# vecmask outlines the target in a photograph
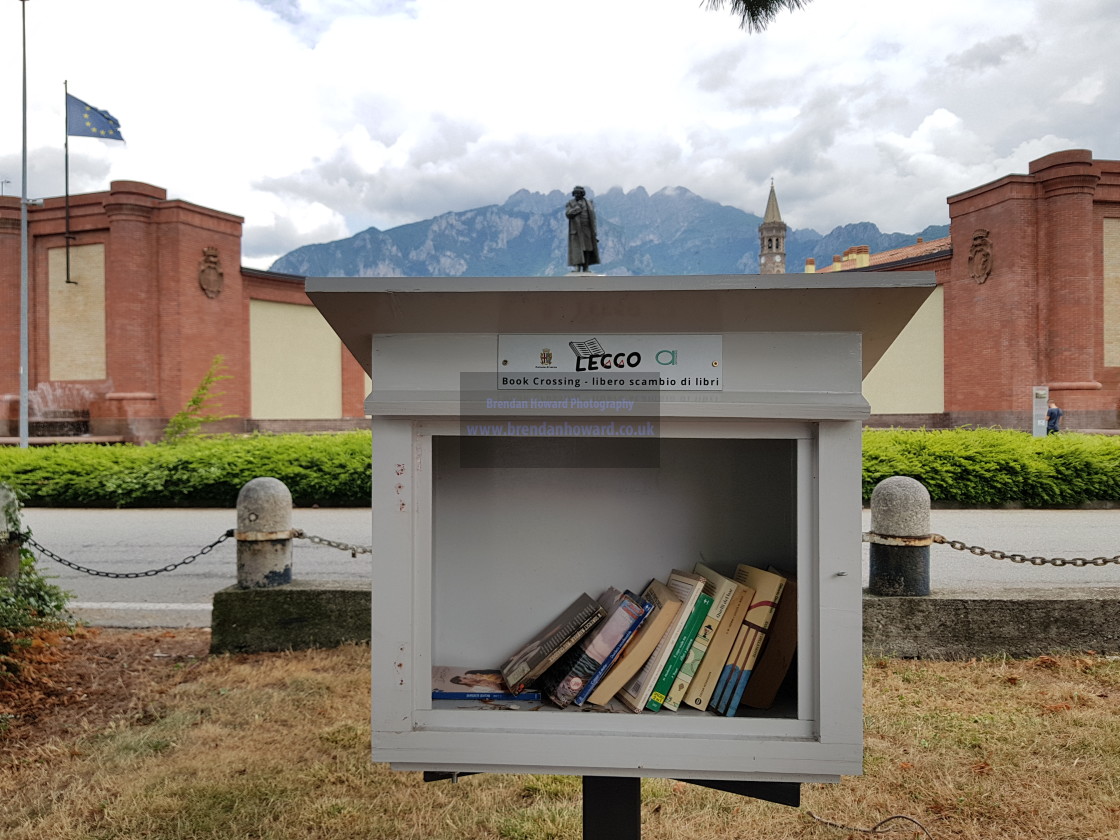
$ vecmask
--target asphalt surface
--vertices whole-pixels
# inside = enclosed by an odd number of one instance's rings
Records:
[[[237,526],[235,509],[129,509],[121,510],[24,508],[23,523],[43,547],[71,563],[114,575],[144,572],[177,563],[196,554]],[[54,582],[73,594],[72,611],[78,617],[94,625],[136,627],[172,627],[209,626],[212,594],[236,583],[236,541],[229,537],[206,553],[171,571],[152,576],[124,579],[92,575],[69,568],[37,552],[39,569],[55,578]],[[352,557],[349,552],[297,538],[293,545],[293,575],[298,578],[339,581],[369,581],[371,555]],[[371,519],[369,509],[308,509],[293,510],[292,527],[311,535],[353,545],[369,546],[371,541]]]
[[[99,571],[122,574],[161,568],[195,555],[237,525],[233,509],[165,509],[105,510],[26,508],[22,519],[36,541],[67,561]],[[148,577],[117,579],[78,572],[40,554],[38,567],[74,596],[73,610],[78,617],[94,625],[137,627],[209,626],[213,593],[236,583],[236,543],[228,538],[208,552],[172,571]],[[1046,557],[1115,557],[1120,555],[1120,510],[935,510],[931,512],[931,530],[949,539],[1004,552]],[[938,594],[1088,597],[1109,590],[1120,591],[1120,563],[1085,568],[1026,565],[958,551],[941,544],[931,546],[931,588]],[[301,579],[369,582],[372,558],[297,538],[293,552],[293,576]],[[309,534],[352,545],[370,545],[371,517],[369,509],[296,509],[291,524]],[[864,545],[863,580],[867,586],[869,545]],[[864,511],[863,531],[870,529],[870,514]]]

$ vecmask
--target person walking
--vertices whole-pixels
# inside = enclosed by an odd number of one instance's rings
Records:
[[[1048,404],[1047,415],[1047,435],[1058,433],[1060,430],[1060,421],[1063,414],[1062,410],[1058,407],[1055,401],[1051,400]]]

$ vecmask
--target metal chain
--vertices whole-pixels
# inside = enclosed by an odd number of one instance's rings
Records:
[[[372,547],[364,545],[354,545],[325,538],[314,535],[305,534],[302,530],[295,529],[292,533],[293,538],[298,539],[305,539],[314,544],[321,545],[349,552],[353,558],[360,554],[372,554]]]
[[[1076,567],[1093,566],[1102,567],[1108,564],[1120,564],[1120,556],[1087,558],[1080,557],[1068,558],[1046,558],[1038,556],[1028,556],[1017,553],[1007,553],[996,550],[991,550],[978,546],[972,546],[960,541],[949,540],[939,534],[930,534],[932,543],[944,544],[958,551],[966,551],[976,556],[986,555],[999,560],[1005,559],[1015,563],[1028,563],[1035,566],[1051,565],[1057,567],[1072,566]]]
[[[38,543],[28,534],[19,534],[22,543],[29,546],[51,560],[77,571],[94,576],[116,579],[133,579],[145,577],[150,577],[182,567],[211,552],[215,547],[234,536],[235,531],[231,529],[227,531],[210,544],[204,547],[194,554],[190,555],[179,561],[160,568],[139,572],[116,573],[97,570],[82,566],[65,559]]]

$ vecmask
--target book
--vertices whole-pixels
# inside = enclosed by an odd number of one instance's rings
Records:
[[[678,710],[701,663],[736,590],[737,584],[732,580],[718,573],[701,562],[694,565],[693,571],[705,578],[703,593],[712,598],[712,603],[707,616],[700,628],[663,703],[663,707],[671,711]]]
[[[650,656],[634,678],[617,693],[618,699],[632,711],[638,713],[644,710],[675,643],[691,613],[697,599],[702,593],[704,580],[701,576],[675,569],[670,574],[665,584],[681,600],[682,605]]]
[[[513,693],[521,693],[549,668],[605,615],[605,608],[584,592],[574,602],[505,662],[500,668],[507,687]]]
[[[791,666],[797,647],[797,595],[796,580],[791,578],[787,581],[769,629],[768,637],[742,697],[742,705],[764,709],[773,706],[777,694]]]
[[[541,699],[541,692],[536,690],[526,690],[520,693],[513,693],[508,690],[500,669],[472,669],[456,666],[432,666],[432,700],[467,700],[537,701]]]
[[[720,710],[725,716],[734,716],[739,706],[742,695],[749,681],[786,583],[786,579],[777,573],[740,563],[736,570],[735,577],[736,581],[755,588],[755,593],[746,621],[752,629],[745,646],[746,654],[741,655],[737,673],[733,672],[729,680],[729,686]]]
[[[615,666],[623,651],[628,647],[630,642],[648,618],[653,609],[653,603],[627,590],[624,594],[619,606],[620,610],[629,614],[632,618],[632,622],[615,644],[610,654],[604,659],[594,675],[586,683],[573,702],[577,705],[581,705],[588,700],[591,693]]]
[[[619,655],[615,663],[587,698],[588,703],[605,705],[635,676],[652,654],[655,648],[682,605],[679,597],[662,582],[654,580],[641,592],[641,597],[652,605],[651,611]]]
[[[758,639],[758,629],[746,624],[744,642],[739,651],[731,669],[716,711],[723,715],[733,715],[734,713],[730,704],[740,684],[744,669],[751,655],[752,650]]]
[[[660,710],[685,658],[706,618],[712,603],[712,597],[701,592],[697,598],[692,611],[677,640],[646,705],[647,710],[655,712]]]
[[[750,626],[743,622],[737,629],[735,639],[727,659],[722,668],[709,704],[710,710],[717,711],[722,704],[732,672],[737,670],[737,664],[742,650],[751,631]]]
[[[689,685],[683,701],[686,705],[705,711],[714,693],[721,674],[729,656],[754,594],[753,590],[725,577],[733,586],[732,596],[717,626],[716,631]]]
[[[650,604],[640,601],[636,595],[612,588],[605,591],[598,600],[607,616],[544,672],[539,681],[539,686],[549,699],[562,708],[574,703],[581,695],[586,699],[585,689],[600,679],[651,608]]]

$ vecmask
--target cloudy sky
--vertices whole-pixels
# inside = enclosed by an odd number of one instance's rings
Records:
[[[21,5],[27,14],[29,196],[63,194],[64,79],[73,95],[119,118],[126,144],[79,137],[70,140],[71,193],[104,190],[112,179],[140,180],[166,188],[170,196],[246,217],[242,261],[258,268],[296,247],[503,201],[520,187],[543,192],[584,184],[593,189],[683,186],[709,199],[761,215],[773,177],[786,223],[826,233],[838,224],[870,220],[886,231],[912,232],[948,221],[945,197],[1027,167],[1036,157],[1065,148],[1089,148],[1100,158],[1120,158],[1120,63],[1115,56],[1120,33],[1115,0],[951,0],[911,5],[891,0],[815,0],[800,12],[783,12],[764,34],[747,34],[727,12],[706,11],[701,0],[227,0],[8,0],[0,8],[0,178],[8,195],[21,193]]]

